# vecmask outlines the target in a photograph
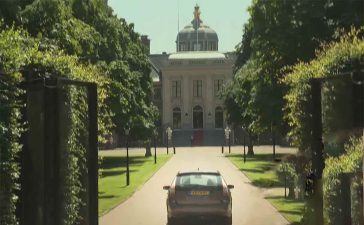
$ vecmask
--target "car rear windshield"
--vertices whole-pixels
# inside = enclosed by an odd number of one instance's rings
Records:
[[[211,174],[205,173],[207,174],[200,173],[196,174],[190,173],[192,174],[186,174],[178,175],[176,181],[176,190],[188,190],[198,188],[220,189],[222,189],[222,179],[220,175],[218,174]]]

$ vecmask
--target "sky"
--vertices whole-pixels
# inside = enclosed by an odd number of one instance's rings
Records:
[[[204,24],[208,25],[217,32],[219,39],[219,51],[223,52],[234,51],[235,46],[239,44],[242,38],[243,30],[243,25],[248,21],[249,17],[247,10],[250,5],[252,0],[108,0],[108,4],[113,8],[114,12],[117,16],[125,19],[129,23],[134,23],[134,30],[140,34],[147,35],[151,40],[151,54],[159,54],[163,52],[171,53],[176,51],[176,47],[175,43],[178,29],[178,13],[179,15],[179,28],[180,30],[192,21],[194,8],[197,3],[200,7],[201,15],[200,17]]]

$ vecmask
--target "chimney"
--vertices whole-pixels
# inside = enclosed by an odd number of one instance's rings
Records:
[[[145,53],[149,55],[150,55],[150,38],[149,40],[148,35],[141,35],[141,41],[144,46],[145,46],[146,50],[146,51]]]

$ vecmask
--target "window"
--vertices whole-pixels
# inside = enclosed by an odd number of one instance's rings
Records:
[[[195,106],[193,109],[193,128],[196,129],[202,129],[203,127],[203,108],[200,106]]]
[[[202,97],[202,80],[194,80],[193,83],[193,96],[196,97]]]
[[[186,51],[187,49],[186,48],[186,44],[184,43],[180,43],[179,46],[179,51]]]
[[[217,80],[215,80],[214,83],[214,93],[215,97],[218,97],[219,92],[222,90],[223,82],[223,80],[221,79]]]
[[[178,106],[177,108],[174,108],[173,111],[173,129],[180,129],[181,127],[181,110]]]
[[[182,174],[177,176],[176,183],[176,189],[179,190],[189,190],[196,189],[196,187],[206,187],[216,189],[222,189],[222,179],[220,175],[219,174],[199,173],[195,173],[197,174],[190,173],[192,174]]]
[[[217,49],[217,47],[216,42],[209,42],[208,45],[208,50],[212,51],[216,51]]]
[[[172,82],[172,97],[178,98],[176,97],[181,97],[181,81],[179,80],[175,80],[173,81]]]

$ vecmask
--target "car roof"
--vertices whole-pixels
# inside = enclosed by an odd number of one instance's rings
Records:
[[[177,175],[177,176],[179,175],[196,174],[211,174],[220,175],[220,172],[218,170],[202,169],[199,169],[195,170],[183,170],[178,172]]]

